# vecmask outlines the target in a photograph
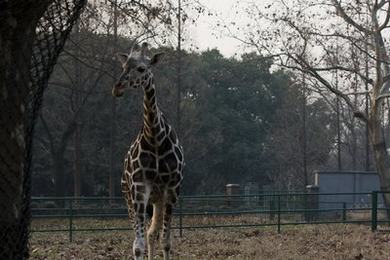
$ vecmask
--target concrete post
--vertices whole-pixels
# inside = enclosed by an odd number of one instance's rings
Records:
[[[308,185],[307,187],[306,185],[306,190],[305,203],[305,208],[308,210],[305,215],[305,221],[310,222],[318,219],[319,215],[318,208],[319,210],[319,194],[318,196],[319,190],[319,186],[315,185]]]

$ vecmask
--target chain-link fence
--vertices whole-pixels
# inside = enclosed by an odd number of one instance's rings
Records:
[[[75,22],[86,3],[86,0],[48,0],[44,1],[26,0],[0,0],[0,62],[0,200],[0,259],[23,259],[28,257],[28,250],[29,226],[31,217],[30,204],[31,175],[30,170],[32,140],[34,125],[42,100],[43,93],[54,65]]]

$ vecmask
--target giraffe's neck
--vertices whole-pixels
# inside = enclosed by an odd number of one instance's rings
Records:
[[[143,118],[143,132],[144,136],[148,139],[150,143],[155,143],[157,135],[163,131],[164,131],[164,125],[162,121],[161,113],[159,109],[157,104],[155,87],[153,79],[153,76],[150,72],[149,78],[145,81],[145,85],[143,86],[144,92],[144,96],[143,105],[144,109]]]

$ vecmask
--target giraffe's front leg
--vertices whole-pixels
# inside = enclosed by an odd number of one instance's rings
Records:
[[[133,255],[135,260],[142,260],[145,252],[145,237],[144,230],[145,232],[146,207],[149,199],[150,193],[150,189],[147,185],[141,184],[135,184],[133,190],[133,204],[135,215],[135,223],[134,227],[135,233],[135,239],[133,243]]]
[[[163,223],[162,236],[161,245],[163,249],[164,260],[169,260],[170,258],[171,244],[171,240],[170,235],[171,227],[172,211],[177,199],[176,198],[177,196],[175,191],[174,190],[170,190],[167,194],[167,198],[165,204],[164,214],[163,219]]]

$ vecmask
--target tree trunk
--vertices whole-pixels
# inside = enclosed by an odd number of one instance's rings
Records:
[[[74,64],[75,74],[73,96],[73,109],[75,125],[74,134],[74,171],[73,178],[74,176],[73,182],[74,190],[73,195],[78,198],[81,194],[81,153],[82,155],[81,146],[81,126],[79,122],[79,116],[76,115],[81,108],[82,99],[81,94],[82,89],[81,76],[82,72],[81,71],[81,66],[80,62],[76,59],[74,59]],[[80,36],[79,21],[75,23],[74,30],[74,39],[77,44],[80,44]],[[80,48],[76,48],[76,53],[77,57],[81,57]]]
[[[65,184],[66,186],[65,179],[65,152],[71,137],[72,137],[77,129],[77,125],[75,121],[70,122],[63,133],[59,142],[55,141],[53,136],[51,133],[48,125],[41,115],[40,119],[48,139],[50,143],[50,152],[53,163],[54,180],[55,194],[57,196],[65,196],[66,190]]]
[[[385,141],[385,137],[383,133],[381,124],[380,115],[380,103],[376,102],[372,102],[372,106],[370,111],[369,126],[370,138],[372,143],[376,165],[377,171],[379,176],[380,186],[380,191],[390,191],[390,159],[387,150]],[[390,193],[383,195],[385,205],[388,209],[386,212],[387,218],[390,219]]]
[[[109,183],[108,187],[109,193],[109,197],[114,197],[115,195],[115,166],[114,162],[115,158],[115,150],[116,130],[116,101],[114,97],[112,97],[111,100],[111,110],[110,131],[110,158],[109,179]]]
[[[116,174],[115,170],[115,166],[116,134],[116,121],[117,105],[115,97],[111,97],[111,108],[110,131],[110,162],[108,186],[109,193],[109,197],[114,197],[116,192],[115,191],[115,184],[116,180],[115,175]],[[115,0],[112,7],[113,17],[113,52],[116,53],[118,45],[118,20],[117,5],[117,1]],[[112,66],[113,75],[116,77],[117,70],[116,69],[116,65],[113,61]],[[110,203],[114,203],[111,200]]]
[[[81,168],[82,170],[81,161],[81,153],[82,155],[81,146],[80,126],[78,123],[75,130],[74,143],[74,196],[76,197],[80,197],[81,195]]]
[[[29,193],[25,190],[30,188],[28,183],[29,163],[26,159],[31,143],[26,143],[32,133],[25,131],[32,129],[29,121],[26,125],[26,100],[29,100],[29,89],[31,85],[30,68],[36,25],[50,1],[14,1],[12,3],[4,2],[0,3],[0,105],[1,109],[0,120],[0,244],[0,259],[22,259],[28,256],[27,242],[28,238],[29,214]]]
[[[61,197],[66,196],[66,192],[65,171],[65,166],[64,153],[63,151],[59,151],[53,156],[54,164],[54,169],[55,179],[54,177],[55,183],[55,194],[57,197]]]
[[[357,138],[355,126],[355,123],[353,122],[351,127],[351,131],[352,145],[351,143],[352,149],[351,153],[352,157],[352,165],[351,169],[355,171],[357,168],[357,155],[358,157],[357,148]]]

